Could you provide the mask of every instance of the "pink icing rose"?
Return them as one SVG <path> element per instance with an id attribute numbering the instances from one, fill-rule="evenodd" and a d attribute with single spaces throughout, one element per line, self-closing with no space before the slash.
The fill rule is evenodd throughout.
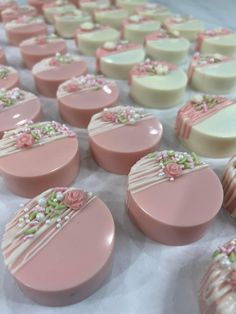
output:
<path id="1" fill-rule="evenodd" d="M 78 189 L 76 190 L 72 190 L 67 192 L 64 197 L 63 203 L 70 208 L 74 210 L 77 210 L 81 208 L 85 203 L 87 199 L 87 194 L 84 192 Z"/>
<path id="2" fill-rule="evenodd" d="M 114 112 L 106 111 L 105 110 L 102 114 L 102 120 L 106 122 L 114 122 L 112 123 L 116 122 L 116 116 Z"/>
<path id="3" fill-rule="evenodd" d="M 172 178 L 176 178 L 182 175 L 182 170 L 181 166 L 174 162 L 170 163 L 169 163 L 165 166 L 164 173 L 165 173 L 167 177 Z"/>
<path id="4" fill-rule="evenodd" d="M 49 61 L 49 65 L 54 66 L 58 66 L 60 63 L 57 59 L 53 58 Z"/>
<path id="5" fill-rule="evenodd" d="M 23 132 L 25 133 L 20 134 L 17 140 L 16 145 L 19 148 L 28 148 L 32 147 L 33 143 L 34 145 L 34 140 L 33 136 L 29 133 Z"/>
<path id="6" fill-rule="evenodd" d="M 67 83 L 65 90 L 66 88 L 66 91 L 70 93 L 78 91 L 78 86 L 77 85 L 73 83 L 69 83 L 68 85 Z"/>
<path id="7" fill-rule="evenodd" d="M 37 44 L 41 45 L 46 44 L 47 41 L 46 40 L 45 36 L 38 36 L 36 40 Z"/>
<path id="8" fill-rule="evenodd" d="M 229 274 L 229 280 L 231 285 L 234 291 L 235 289 L 236 291 L 236 271 L 235 270 L 233 271 Z"/>

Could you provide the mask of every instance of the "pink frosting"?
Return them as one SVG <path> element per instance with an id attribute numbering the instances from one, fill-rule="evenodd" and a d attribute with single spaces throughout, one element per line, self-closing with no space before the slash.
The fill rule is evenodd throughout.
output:
<path id="1" fill-rule="evenodd" d="M 200 32 L 197 37 L 196 42 L 195 50 L 197 51 L 201 51 L 202 44 L 205 38 L 209 38 L 211 37 L 222 36 L 227 35 L 232 33 L 232 31 L 228 29 L 224 28 L 217 30 L 211 30 Z"/>
<path id="2" fill-rule="evenodd" d="M 213 96 L 216 101 L 217 99 L 218 103 L 214 107 L 210 108 L 209 109 L 205 103 L 206 106 L 204 106 L 204 100 L 200 107 L 202 108 L 196 109 L 197 104 L 192 101 L 187 102 L 187 104 L 180 109 L 177 115 L 176 126 L 175 125 L 176 132 L 180 137 L 184 139 L 188 139 L 190 135 L 192 127 L 197 124 L 206 119 L 214 115 L 214 114 L 235 103 L 234 101 L 223 97 L 217 96 Z"/>
<path id="3" fill-rule="evenodd" d="M 107 56 L 117 54 L 131 50 L 139 49 L 143 47 L 142 46 L 138 44 L 133 43 L 129 43 L 125 44 L 118 43 L 114 49 L 107 49 L 103 47 L 97 49 L 96 54 L 96 70 L 99 74 L 100 72 L 100 64 L 101 58 Z"/>
<path id="4" fill-rule="evenodd" d="M 16 145 L 19 148 L 28 148 L 32 147 L 32 146 L 34 143 L 34 139 L 31 134 L 25 132 L 21 134 L 20 134 L 17 140 Z"/>
<path id="5" fill-rule="evenodd" d="M 172 163 L 167 164 L 164 170 L 164 174 L 165 173 L 167 177 L 172 178 L 176 178 L 182 175 L 182 171 L 183 173 L 181 166 L 176 163 L 172 162 Z"/>
<path id="6" fill-rule="evenodd" d="M 86 203 L 87 199 L 87 193 L 86 193 L 81 190 L 77 189 L 78 190 L 73 190 L 69 191 L 66 193 L 64 198 L 63 203 L 69 207 L 74 210 L 78 210 L 79 209 Z"/>

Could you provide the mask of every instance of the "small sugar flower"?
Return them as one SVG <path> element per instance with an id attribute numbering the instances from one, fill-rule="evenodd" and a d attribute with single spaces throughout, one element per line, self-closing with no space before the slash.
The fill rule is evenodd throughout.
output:
<path id="1" fill-rule="evenodd" d="M 70 93 L 72 93 L 78 91 L 78 85 L 74 83 L 69 83 L 65 86 L 65 90 Z"/>
<path id="2" fill-rule="evenodd" d="M 49 62 L 49 65 L 53 66 L 57 66 L 61 63 L 55 58 L 51 58 Z"/>
<path id="3" fill-rule="evenodd" d="M 112 123 L 116 122 L 116 116 L 115 112 L 107 111 L 109 110 L 104 110 L 102 114 L 102 120 L 106 122 L 112 122 Z"/>
<path id="4" fill-rule="evenodd" d="M 22 133 L 21 133 L 17 139 L 16 144 L 17 147 L 20 148 L 28 148 L 32 147 L 33 143 L 34 145 L 34 140 L 33 136 L 29 133 L 24 133 L 26 132 Z"/>
<path id="5" fill-rule="evenodd" d="M 66 192 L 63 200 L 63 204 L 64 204 L 70 208 L 74 210 L 78 210 L 84 205 L 87 200 L 87 194 L 84 192 L 78 189 L 74 190 L 73 190 Z"/>
<path id="6" fill-rule="evenodd" d="M 165 175 L 171 179 L 172 178 L 174 179 L 182 175 L 183 172 L 181 166 L 179 165 L 175 162 L 170 162 L 172 163 L 169 163 L 165 166 L 164 171 Z"/>

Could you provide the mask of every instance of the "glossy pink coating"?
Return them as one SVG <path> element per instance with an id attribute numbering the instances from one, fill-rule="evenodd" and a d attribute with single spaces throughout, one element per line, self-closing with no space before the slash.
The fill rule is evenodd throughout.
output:
<path id="1" fill-rule="evenodd" d="M 32 7 L 27 10 L 25 8 L 19 7 L 13 7 L 15 8 L 10 8 L 5 10 L 1 12 L 1 18 L 3 23 L 6 23 L 18 18 L 24 15 L 29 16 L 36 16 L 37 14 L 37 10 L 33 7 Z"/>
<path id="2" fill-rule="evenodd" d="M 33 197 L 45 190 L 51 187 L 55 187 L 61 185 L 67 186 L 71 184 L 76 177 L 79 169 L 79 144 L 76 137 L 69 138 L 65 138 L 39 146 L 17 152 L 0 158 L 0 171 L 7 186 L 11 192 L 24 197 Z"/>
<path id="3" fill-rule="evenodd" d="M 5 53 L 3 49 L 3 48 L 0 47 L 0 64 L 6 64 L 6 60 Z"/>
<path id="4" fill-rule="evenodd" d="M 6 29 L 6 33 L 9 43 L 15 46 L 17 46 L 23 41 L 29 38 L 34 37 L 40 35 L 46 35 L 48 32 L 47 24 L 42 21 L 41 23 L 37 23 L 23 26 L 20 26 L 16 28 L 10 29 Z"/>
<path id="5" fill-rule="evenodd" d="M 80 91 L 58 98 L 59 110 L 61 116 L 63 120 L 73 126 L 81 128 L 87 128 L 91 118 L 94 114 L 99 112 L 104 108 L 113 106 L 117 105 L 119 96 L 119 91 L 116 85 L 110 86 L 108 88 L 107 84 L 106 87 L 95 91 L 94 90 Z"/>
<path id="6" fill-rule="evenodd" d="M 185 245 L 196 241 L 202 237 L 217 214 L 221 207 L 223 199 L 223 195 L 222 186 L 217 176 L 208 166 L 183 175 L 173 181 L 167 181 L 155 184 L 148 188 L 135 193 L 128 191 L 127 204 L 129 215 L 142 232 L 154 240 L 169 245 Z"/>
<path id="7" fill-rule="evenodd" d="M 42 112 L 41 105 L 37 97 L 33 99 L 25 100 L 25 101 L 19 104 L 14 105 L 9 108 L 1 110 L 0 111 L 0 138 L 2 138 L 4 132 L 13 129 L 22 125 L 28 121 L 38 122 L 42 120 L 42 116 L 43 116 Z"/>
<path id="8" fill-rule="evenodd" d="M 37 9 L 38 14 L 41 14 L 42 16 L 43 12 L 42 8 L 45 3 L 50 3 L 54 1 L 52 0 L 27 0 L 27 3 L 32 6 L 35 7 L 36 11 Z"/>
<path id="9" fill-rule="evenodd" d="M 13 73 L 9 73 L 6 78 L 0 79 L 0 89 L 7 89 L 5 90 L 11 89 L 15 87 L 18 87 L 20 83 L 20 81 L 18 73 L 14 73 L 16 72 Z"/>
<path id="10" fill-rule="evenodd" d="M 139 121 L 134 125 L 127 125 L 94 135 L 89 132 L 89 139 L 90 147 L 93 157 L 99 166 L 110 172 L 123 175 L 127 175 L 134 164 L 137 161 L 142 157 L 151 152 L 156 150 L 162 138 L 163 128 L 158 118 L 153 117 L 145 120 Z"/>
<path id="11" fill-rule="evenodd" d="M 30 44 L 24 45 L 24 40 L 20 45 L 20 50 L 23 61 L 27 68 L 31 69 L 35 64 L 45 58 L 47 58 L 53 56 L 58 52 L 63 54 L 67 52 L 67 48 L 66 43 L 62 38 L 59 42 L 58 40 L 52 41 L 44 41 L 45 36 L 39 36 L 37 41 Z"/>
<path id="12" fill-rule="evenodd" d="M 85 61 L 81 60 L 68 64 L 62 64 L 59 66 L 34 74 L 35 83 L 40 94 L 41 94 L 47 97 L 56 97 L 56 93 L 59 85 L 63 83 L 65 81 L 72 78 L 73 77 L 83 75 L 87 73 L 87 66 Z"/>

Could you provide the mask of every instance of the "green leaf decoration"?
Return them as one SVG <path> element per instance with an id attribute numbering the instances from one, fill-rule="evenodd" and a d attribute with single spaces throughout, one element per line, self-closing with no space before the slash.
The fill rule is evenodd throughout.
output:
<path id="1" fill-rule="evenodd" d="M 212 255 L 213 258 L 217 257 L 220 253 L 220 251 L 219 250 L 215 250 Z"/>
<path id="2" fill-rule="evenodd" d="M 231 252 L 230 256 L 229 254 L 229 259 L 232 263 L 236 262 L 236 252 Z"/>
<path id="3" fill-rule="evenodd" d="M 32 228 L 28 229 L 24 231 L 24 235 L 26 235 L 35 234 L 37 230 L 37 228 Z"/>

